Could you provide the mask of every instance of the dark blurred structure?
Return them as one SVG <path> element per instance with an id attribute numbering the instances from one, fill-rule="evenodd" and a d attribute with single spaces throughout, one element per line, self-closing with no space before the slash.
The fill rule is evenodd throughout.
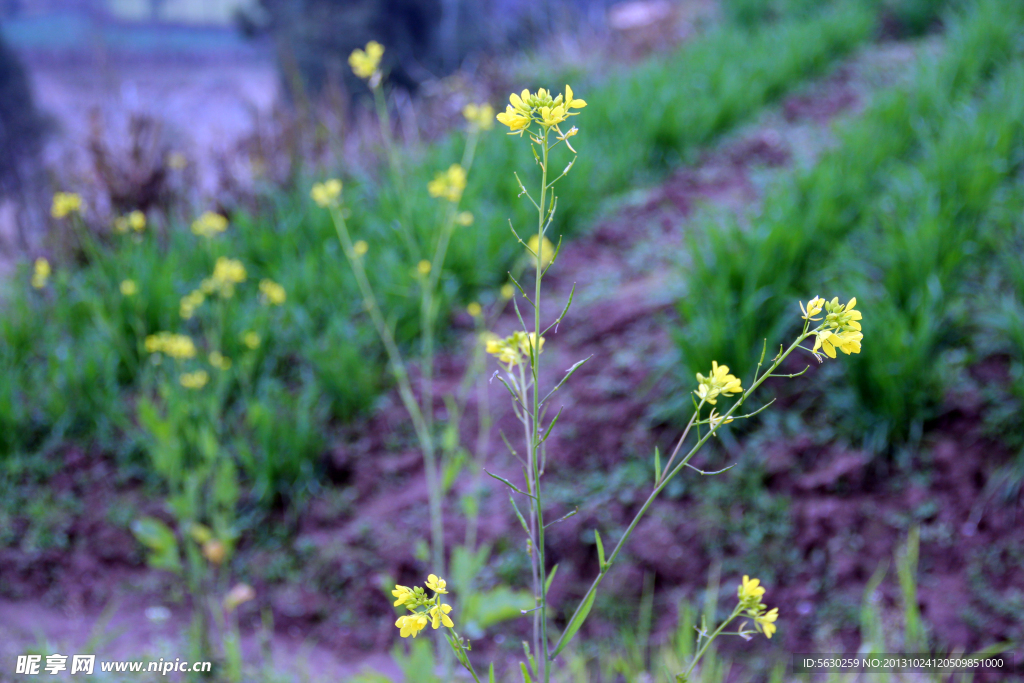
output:
<path id="1" fill-rule="evenodd" d="M 390 81 L 412 90 L 425 81 L 451 73 L 477 53 L 495 54 L 527 47 L 548 33 L 587 26 L 603 27 L 607 8 L 613 0 L 497 0 L 490 2 L 475 0 L 259 0 L 258 11 L 240 13 L 240 22 L 248 36 L 268 31 L 274 37 L 286 78 L 292 86 L 296 69 L 305 89 L 316 93 L 331 79 L 344 78 L 351 86 L 356 83 L 347 66 L 348 54 L 373 39 L 386 45 L 385 65 L 390 71 Z"/>
<path id="2" fill-rule="evenodd" d="M 19 247 L 27 247 L 26 227 L 41 224 L 42 216 L 25 213 L 39 214 L 38 210 L 31 208 L 34 203 L 27 200 L 29 194 L 39 187 L 39 181 L 42 170 L 40 159 L 43 141 L 47 128 L 46 120 L 36 109 L 33 96 L 25 70 L 20 60 L 8 46 L 0 33 L 0 203 L 11 199 L 19 215 L 16 219 Z"/>

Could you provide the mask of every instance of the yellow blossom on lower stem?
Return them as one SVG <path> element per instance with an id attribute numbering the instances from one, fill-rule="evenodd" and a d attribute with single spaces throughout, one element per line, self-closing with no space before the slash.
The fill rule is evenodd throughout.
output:
<path id="1" fill-rule="evenodd" d="M 771 639 L 772 635 L 777 629 L 775 623 L 778 617 L 778 608 L 774 608 L 766 613 L 755 618 L 755 622 L 764 633 L 767 638 Z"/>
<path id="2" fill-rule="evenodd" d="M 428 622 L 427 615 L 420 613 L 399 617 L 395 624 L 395 626 L 400 628 L 400 634 L 403 638 L 411 636 L 415 638 L 421 630 L 425 628 Z"/>

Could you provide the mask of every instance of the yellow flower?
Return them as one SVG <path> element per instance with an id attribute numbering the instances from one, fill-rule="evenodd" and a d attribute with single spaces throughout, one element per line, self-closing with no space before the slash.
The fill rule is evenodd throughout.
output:
<path id="1" fill-rule="evenodd" d="M 438 594 L 447 594 L 446 585 L 446 581 L 433 574 L 430 574 L 426 583 L 426 587 Z"/>
<path id="2" fill-rule="evenodd" d="M 509 300 L 513 298 L 515 293 L 515 287 L 510 283 L 506 283 L 501 287 L 500 294 L 504 299 Z"/>
<path id="3" fill-rule="evenodd" d="M 723 424 L 727 424 L 732 422 L 733 418 L 724 419 L 721 415 L 716 415 L 715 409 L 712 409 L 708 419 L 709 423 L 709 428 L 713 431 L 713 435 L 717 437 L 716 429 Z"/>
<path id="4" fill-rule="evenodd" d="M 212 539 L 202 544 L 202 553 L 207 560 L 216 565 L 220 565 L 224 560 L 226 556 L 226 548 L 222 542 L 216 539 Z M 204 380 L 202 384 L 206 384 Z M 201 388 L 201 386 L 193 388 Z"/>
<path id="5" fill-rule="evenodd" d="M 187 158 L 182 152 L 172 152 L 167 155 L 166 162 L 169 167 L 174 170 L 183 170 L 187 165 Z"/>
<path id="6" fill-rule="evenodd" d="M 410 636 L 414 638 L 418 635 L 418 633 L 426 627 L 428 620 L 427 615 L 420 613 L 417 613 L 400 617 L 394 624 L 401 629 L 400 634 L 403 638 Z"/>
<path id="7" fill-rule="evenodd" d="M 123 296 L 128 297 L 134 296 L 138 290 L 137 285 L 133 279 L 126 279 L 121 282 L 119 286 L 120 291 Z"/>
<path id="8" fill-rule="evenodd" d="M 755 622 L 759 629 L 763 631 L 767 638 L 771 639 L 772 635 L 777 629 L 775 623 L 778 617 L 778 608 L 774 608 L 766 613 L 755 617 Z"/>
<path id="9" fill-rule="evenodd" d="M 231 612 L 243 603 L 253 600 L 256 596 L 254 589 L 249 584 L 241 583 L 235 585 L 224 597 L 223 604 L 226 611 Z"/>
<path id="10" fill-rule="evenodd" d="M 208 360 L 211 366 L 220 370 L 229 370 L 232 364 L 230 359 L 224 356 L 218 351 L 214 351 L 209 354 Z"/>
<path id="11" fill-rule="evenodd" d="M 192 223 L 191 228 L 193 234 L 207 238 L 211 238 L 225 231 L 228 226 L 228 222 L 225 217 L 217 213 L 207 211 Z"/>
<path id="12" fill-rule="evenodd" d="M 363 79 L 369 79 L 377 74 L 379 65 L 385 48 L 379 43 L 375 41 L 370 41 L 366 46 L 365 51 L 361 49 L 354 50 L 350 55 L 348 61 L 356 76 Z"/>
<path id="13" fill-rule="evenodd" d="M 253 331 L 247 331 L 242 336 L 242 343 L 251 350 L 255 350 L 260 346 L 261 340 L 260 335 Z"/>
<path id="14" fill-rule="evenodd" d="M 541 264 L 541 268 L 547 268 L 554 257 L 555 247 L 545 236 L 540 250 Z M 536 257 L 538 249 L 538 236 L 533 234 L 528 241 L 527 245 L 529 250 L 528 253 L 530 264 L 536 267 Z"/>
<path id="15" fill-rule="evenodd" d="M 520 349 L 524 355 L 529 356 L 531 348 L 535 349 L 536 356 L 542 352 L 545 341 L 544 337 L 540 337 L 538 342 L 536 333 L 527 333 L 516 332 L 513 336 L 518 343 Z"/>
<path id="16" fill-rule="evenodd" d="M 203 280 L 201 284 L 201 291 L 206 294 L 212 294 L 216 293 L 225 298 L 231 298 L 234 293 L 234 286 L 246 280 L 247 274 L 243 264 L 238 260 L 220 256 L 216 261 L 214 271 L 211 277 Z"/>
<path id="17" fill-rule="evenodd" d="M 181 317 L 186 320 L 192 318 L 196 309 L 205 301 L 205 296 L 202 290 L 195 290 L 180 300 L 180 308 L 179 312 Z"/>
<path id="18" fill-rule="evenodd" d="M 485 348 L 486 352 L 497 357 L 499 361 L 511 367 L 517 365 L 530 355 L 531 346 L 535 347 L 535 354 L 539 355 L 543 350 L 545 339 L 541 336 L 538 343 L 537 333 L 527 333 L 519 331 L 504 339 L 494 336 L 488 336 L 485 341 Z"/>
<path id="19" fill-rule="evenodd" d="M 127 215 L 127 221 L 132 230 L 136 232 L 141 232 L 145 229 L 147 222 L 146 216 L 141 210 L 135 210 Z"/>
<path id="20" fill-rule="evenodd" d="M 452 609 L 450 605 L 446 604 L 434 605 L 429 611 L 432 622 L 432 628 L 436 630 L 442 624 L 447 627 L 451 628 L 455 625 L 447 615 Z"/>
<path id="21" fill-rule="evenodd" d="M 70 193 L 58 192 L 54 194 L 51 209 L 51 214 L 54 219 L 62 219 L 72 213 L 82 213 L 84 206 L 81 196 L 75 193 Z"/>
<path id="22" fill-rule="evenodd" d="M 760 602 L 761 597 L 765 594 L 766 589 L 760 585 L 759 579 L 750 579 L 748 575 L 744 575 L 743 580 L 738 590 L 739 601 L 742 607 L 746 609 L 756 609 Z"/>
<path id="23" fill-rule="evenodd" d="M 364 255 L 368 252 L 368 246 L 366 242 L 362 240 L 359 240 L 354 243 L 353 247 L 353 251 L 356 256 L 360 257 Z"/>
<path id="24" fill-rule="evenodd" d="M 492 106 L 486 103 L 478 104 L 469 103 L 463 109 L 463 116 L 472 126 L 480 130 L 489 130 L 493 127 L 494 117 L 494 111 Z"/>
<path id="25" fill-rule="evenodd" d="M 816 333 L 815 343 L 812 351 L 817 352 L 820 348 L 831 358 L 836 358 L 836 348 L 847 354 L 860 353 L 861 347 L 862 333 L 857 331 L 837 332 L 830 330 L 824 330 Z"/>
<path id="26" fill-rule="evenodd" d="M 178 360 L 194 358 L 197 353 L 192 339 L 185 335 L 172 334 L 167 332 L 161 332 L 154 335 L 149 335 L 144 342 L 147 353 L 162 353 Z"/>
<path id="27" fill-rule="evenodd" d="M 180 383 L 184 388 L 193 389 L 201 389 L 206 385 L 209 379 L 208 373 L 204 370 L 198 370 L 190 373 L 182 373 L 179 378 Z"/>
<path id="28" fill-rule="evenodd" d="M 336 204 L 342 190 L 342 182 L 337 179 L 330 179 L 322 183 L 313 184 L 310 194 L 315 203 L 324 208 L 331 206 Z"/>
<path id="29" fill-rule="evenodd" d="M 505 112 L 497 115 L 497 120 L 510 128 L 510 134 L 521 134 L 535 121 L 545 129 L 555 128 L 560 133 L 558 125 L 578 113 L 570 110 L 586 107 L 586 101 L 574 97 L 571 87 L 567 85 L 564 95 L 560 94 L 553 98 L 547 90 L 542 88 L 535 93 L 523 90 L 521 94 L 512 93 Z M 559 140 L 563 140 L 575 133 L 572 132 L 560 135 Z"/>
<path id="30" fill-rule="evenodd" d="M 843 305 L 838 303 L 838 297 L 836 297 L 830 302 L 825 303 L 826 316 L 825 325 L 841 333 L 852 331 L 861 331 L 861 325 L 858 321 L 862 320 L 862 315 L 860 311 L 854 310 L 857 301 L 855 297 L 850 300 L 847 304 Z"/>
<path id="31" fill-rule="evenodd" d="M 809 301 L 805 310 L 802 302 L 800 302 L 801 311 L 805 314 L 801 317 L 806 320 L 820 320 L 817 318 L 812 317 L 820 313 L 825 302 L 821 297 L 815 297 Z"/>
<path id="32" fill-rule="evenodd" d="M 284 288 L 279 284 L 268 279 L 264 279 L 260 281 L 259 289 L 262 295 L 262 300 L 264 304 L 275 305 L 282 305 L 286 299 L 286 293 Z"/>
<path id="33" fill-rule="evenodd" d="M 424 276 L 428 275 L 431 271 L 432 265 L 430 261 L 424 259 L 420 261 L 417 265 L 417 272 L 420 276 Z"/>
<path id="34" fill-rule="evenodd" d="M 481 315 L 482 311 L 481 305 L 477 302 L 471 302 L 467 307 L 467 311 L 470 316 L 475 318 Z"/>
<path id="35" fill-rule="evenodd" d="M 447 171 L 437 173 L 434 179 L 428 183 L 428 191 L 432 197 L 439 197 L 454 203 L 459 201 L 466 186 L 466 171 L 458 164 L 452 164 Z"/>
<path id="36" fill-rule="evenodd" d="M 695 393 L 702 399 L 713 405 L 717 403 L 716 399 L 720 395 L 727 397 L 742 391 L 741 380 L 730 374 L 728 366 L 720 366 L 714 360 L 711 374 L 706 378 L 700 373 L 695 374 L 699 384 Z"/>
<path id="37" fill-rule="evenodd" d="M 400 606 L 409 600 L 414 596 L 414 592 L 410 588 L 396 584 L 396 588 L 391 593 L 398 599 L 394 602 L 394 606 Z"/>
<path id="38" fill-rule="evenodd" d="M 40 257 L 35 260 L 31 283 L 34 288 L 40 289 L 46 286 L 49 277 L 51 273 L 51 267 L 47 259 Z"/>
<path id="39" fill-rule="evenodd" d="M 473 214 L 467 211 L 463 211 L 456 215 L 455 222 L 459 225 L 465 227 L 472 225 L 474 218 Z"/>
<path id="40" fill-rule="evenodd" d="M 527 114 L 515 109 L 512 105 L 507 105 L 506 111 L 498 114 L 496 117 L 497 121 L 509 127 L 510 129 L 510 135 L 515 134 L 520 134 L 531 124 L 531 117 Z M 517 97 L 513 92 L 512 97 Z"/>

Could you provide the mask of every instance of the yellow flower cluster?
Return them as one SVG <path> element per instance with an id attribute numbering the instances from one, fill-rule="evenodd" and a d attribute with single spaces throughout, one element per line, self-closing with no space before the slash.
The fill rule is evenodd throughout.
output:
<path id="1" fill-rule="evenodd" d="M 279 284 L 269 279 L 262 279 L 259 285 L 259 289 L 261 294 L 261 302 L 265 305 L 273 305 L 280 306 L 286 301 L 286 293 L 284 288 Z"/>
<path id="2" fill-rule="evenodd" d="M 84 204 L 80 195 L 74 193 L 56 192 L 53 197 L 51 209 L 51 216 L 56 219 L 61 219 L 66 217 L 72 213 L 81 213 L 84 209 Z"/>
<path id="3" fill-rule="evenodd" d="M 182 373 L 179 378 L 179 382 L 184 388 L 196 390 L 203 388 L 208 383 L 209 377 L 208 373 L 204 370 L 198 370 L 190 373 Z"/>
<path id="4" fill-rule="evenodd" d="M 208 295 L 217 293 L 224 298 L 231 298 L 234 293 L 234 286 L 245 281 L 247 276 L 246 270 L 239 260 L 224 257 L 220 257 L 216 260 L 214 271 L 211 277 L 203 280 L 201 284 L 201 292 Z"/>
<path id="5" fill-rule="evenodd" d="M 497 120 L 510 128 L 510 134 L 521 134 L 528 129 L 535 121 L 545 130 L 555 128 L 560 133 L 558 125 L 578 113 L 570 110 L 586 107 L 585 100 L 575 98 L 571 87 L 566 85 L 565 93 L 553 98 L 549 91 L 541 88 L 535 94 L 524 89 L 521 94 L 512 93 L 506 111 L 497 115 Z M 573 130 L 559 138 L 564 139 L 574 134 Z"/>
<path id="6" fill-rule="evenodd" d="M 141 232 L 145 229 L 147 222 L 146 215 L 141 211 L 135 210 L 124 216 L 121 216 L 115 219 L 114 224 L 115 231 L 120 234 L 125 234 L 130 231 Z"/>
<path id="7" fill-rule="evenodd" d="M 314 202 L 320 207 L 325 208 L 336 205 L 341 194 L 343 187 L 342 182 L 337 179 L 329 179 L 322 183 L 318 183 L 314 184 L 311 190 L 310 195 Z"/>
<path id="8" fill-rule="evenodd" d="M 197 289 L 192 292 L 181 299 L 179 311 L 180 317 L 187 320 L 192 318 L 197 308 L 202 305 L 206 298 L 204 292 Z"/>
<path id="9" fill-rule="evenodd" d="M 459 201 L 466 186 L 466 171 L 458 164 L 452 164 L 447 171 L 437 173 L 434 179 L 428 183 L 428 191 L 432 197 L 439 197 L 454 203 Z"/>
<path id="10" fill-rule="evenodd" d="M 370 41 L 366 46 L 365 50 L 357 49 L 352 52 L 349 57 L 349 63 L 352 68 L 355 75 L 362 79 L 367 80 L 379 75 L 379 65 L 384 52 L 384 47 L 379 43 L 375 41 Z"/>
<path id="11" fill-rule="evenodd" d="M 122 295 L 126 297 L 131 297 L 138 293 L 138 288 L 136 282 L 131 279 L 125 279 L 120 283 L 119 288 Z"/>
<path id="12" fill-rule="evenodd" d="M 228 226 L 228 221 L 223 215 L 207 211 L 192 223 L 191 227 L 191 231 L 195 234 L 202 237 L 211 238 L 225 231 Z"/>
<path id="13" fill-rule="evenodd" d="M 700 373 L 695 374 L 700 386 L 695 392 L 698 397 L 713 405 L 717 404 L 717 397 L 721 395 L 727 397 L 742 391 L 741 380 L 733 375 L 729 374 L 729 367 L 724 365 L 719 366 L 716 361 L 713 361 L 712 370 L 709 376 L 705 377 Z"/>
<path id="14" fill-rule="evenodd" d="M 214 351 L 209 354 L 208 359 L 211 366 L 220 370 L 229 370 L 232 364 L 230 359 L 226 357 L 218 351 Z"/>
<path id="15" fill-rule="evenodd" d="M 540 337 L 538 343 L 536 333 L 528 333 L 517 331 L 505 339 L 501 339 L 495 335 L 488 335 L 485 339 L 486 352 L 497 357 L 499 361 L 511 367 L 518 365 L 525 359 L 529 359 L 531 347 L 535 349 L 536 356 L 542 353 L 545 341 L 545 337 Z"/>
<path id="16" fill-rule="evenodd" d="M 192 339 L 185 335 L 174 334 L 167 332 L 161 332 L 154 335 L 149 335 L 145 341 L 145 348 L 148 353 L 161 353 L 178 360 L 195 358 L 196 349 Z"/>
<path id="17" fill-rule="evenodd" d="M 465 106 L 462 112 L 464 117 L 471 126 L 479 130 L 489 130 L 493 128 L 495 115 L 493 107 L 488 103 L 476 104 L 470 103 Z"/>
<path id="18" fill-rule="evenodd" d="M 776 629 L 775 623 L 778 617 L 778 607 L 766 612 L 766 605 L 761 603 L 761 599 L 765 592 L 765 588 L 760 585 L 759 579 L 751 579 L 745 575 L 738 591 L 740 607 L 748 617 L 752 618 L 758 631 L 763 632 L 767 638 L 771 638 Z"/>
<path id="19" fill-rule="evenodd" d="M 47 259 L 40 257 L 35 260 L 33 269 L 33 273 L 31 281 L 32 287 L 37 289 L 41 289 L 46 286 L 48 280 L 51 273 L 51 267 Z"/>
<path id="20" fill-rule="evenodd" d="M 806 311 L 801 301 L 801 309 L 804 313 L 804 320 L 821 320 L 812 316 L 821 314 L 822 308 L 826 312 L 824 328 L 816 332 L 815 344 L 812 350 L 816 355 L 820 348 L 831 358 L 836 358 L 836 348 L 847 354 L 860 353 L 863 336 L 860 322 L 862 315 L 860 311 L 855 310 L 856 298 L 853 298 L 845 305 L 839 303 L 838 296 L 828 303 L 818 296 L 807 303 Z"/>
<path id="21" fill-rule="evenodd" d="M 259 334 L 254 331 L 247 331 L 242 336 L 242 341 L 245 346 L 251 350 L 257 349 L 261 343 L 261 338 Z"/>
<path id="22" fill-rule="evenodd" d="M 554 257 L 555 249 L 554 245 L 545 237 L 541 243 L 540 251 L 541 265 L 541 269 L 546 269 L 550 264 Z M 527 245 L 529 250 L 527 254 L 529 258 L 530 265 L 536 268 L 536 256 L 538 252 L 538 236 L 533 234 L 528 241 Z"/>
<path id="23" fill-rule="evenodd" d="M 438 629 L 442 624 L 450 629 L 455 626 L 448 614 L 451 612 L 451 606 L 440 602 L 440 595 L 447 594 L 446 582 L 431 573 L 426 583 L 426 588 L 434 592 L 434 596 L 428 598 L 424 589 L 418 586 L 413 588 L 397 585 L 391 594 L 397 598 L 393 606 L 405 606 L 412 614 L 399 617 L 395 624 L 400 630 L 401 637 L 414 637 L 430 623 L 433 629 Z"/>

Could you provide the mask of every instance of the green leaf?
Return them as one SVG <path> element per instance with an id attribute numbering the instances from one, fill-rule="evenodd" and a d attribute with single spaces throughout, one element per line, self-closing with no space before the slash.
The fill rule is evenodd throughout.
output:
<path id="1" fill-rule="evenodd" d="M 181 571 L 181 566 L 177 539 L 173 531 L 161 521 L 151 517 L 146 517 L 133 521 L 131 529 L 137 540 L 149 549 L 150 553 L 147 559 L 151 567 L 177 573 Z"/>
<path id="2" fill-rule="evenodd" d="M 494 666 L 493 662 L 489 665 L 488 678 L 488 683 L 496 683 L 495 675 L 494 670 Z"/>
<path id="3" fill-rule="evenodd" d="M 532 679 L 525 663 L 521 662 L 521 669 L 524 681 L 524 683 L 532 683 Z"/>
<path id="4" fill-rule="evenodd" d="M 602 541 L 598 530 L 595 529 L 595 535 L 597 548 L 599 557 L 599 561 L 601 572 L 604 572 L 606 566 L 605 555 Z"/>
<path id="5" fill-rule="evenodd" d="M 546 596 L 549 590 L 550 590 L 550 586 L 556 573 L 558 568 L 558 563 L 551 570 L 547 579 L 545 582 L 544 592 Z"/>
<path id="6" fill-rule="evenodd" d="M 661 473 L 660 460 L 660 450 L 656 445 L 654 458 L 655 474 L 655 486 L 659 483 Z"/>
<path id="7" fill-rule="evenodd" d="M 575 635 L 589 614 L 594 602 L 597 592 L 595 587 L 573 620 L 567 627 L 556 650 L 549 655 L 549 660 L 553 661 L 556 656 L 560 653 Z"/>

